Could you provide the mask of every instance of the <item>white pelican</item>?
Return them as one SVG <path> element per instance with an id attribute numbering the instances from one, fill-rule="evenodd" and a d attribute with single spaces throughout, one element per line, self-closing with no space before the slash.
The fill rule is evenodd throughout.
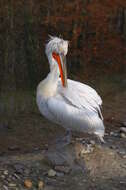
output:
<path id="1" fill-rule="evenodd" d="M 67 80 L 66 63 L 66 57 L 68 50 L 68 43 L 69 42 L 57 37 L 51 37 L 49 41 L 46 45 L 46 49 L 45 51 L 48 58 L 49 63 L 50 67 L 50 72 L 44 80 L 40 82 L 37 88 L 37 104 L 40 111 L 42 115 L 43 115 L 48 119 L 62 126 L 68 130 L 76 131 L 84 133 L 93 134 L 99 137 L 99 139 L 104 143 L 104 129 L 103 118 L 101 112 L 101 107 L 102 101 L 100 97 L 94 89 L 89 86 L 79 82 L 68 79 Z"/>

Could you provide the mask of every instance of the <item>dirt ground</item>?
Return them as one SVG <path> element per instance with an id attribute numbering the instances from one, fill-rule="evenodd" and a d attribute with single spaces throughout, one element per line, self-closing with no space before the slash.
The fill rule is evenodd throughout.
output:
<path id="1" fill-rule="evenodd" d="M 115 81 L 115 83 L 111 84 L 106 81 L 104 84 L 99 82 L 97 89 L 100 89 L 104 103 L 103 108 L 103 112 L 106 129 L 105 139 L 106 143 L 101 145 L 95 137 L 73 133 L 73 139 L 71 144 L 59 149 L 55 145 L 56 139 L 62 137 L 65 133 L 64 129 L 51 123 L 41 116 L 38 111 L 34 110 L 29 113 L 20 113 L 13 116 L 0 118 L 0 190 L 9 190 L 13 189 L 18 190 L 28 189 L 28 186 L 24 184 L 27 179 L 31 181 L 32 185 L 29 189 L 59 190 L 126 190 L 126 138 L 125 134 L 121 137 L 120 130 L 126 120 L 126 92 L 124 86 L 118 86 L 118 81 Z M 40 188 L 39 183 L 41 180 L 45 186 Z M 53 170 L 53 175 L 49 173 L 50 169 Z M 103 94 L 103 89 L 107 89 Z"/>

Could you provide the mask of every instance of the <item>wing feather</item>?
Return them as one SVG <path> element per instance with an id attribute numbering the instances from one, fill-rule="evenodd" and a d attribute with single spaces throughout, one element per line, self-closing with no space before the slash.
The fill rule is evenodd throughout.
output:
<path id="1" fill-rule="evenodd" d="M 103 119 L 102 112 L 101 114 L 101 109 L 102 101 L 100 97 L 94 89 L 89 86 L 76 81 L 71 81 L 73 80 L 68 79 L 68 88 L 63 88 L 62 89 L 61 84 L 59 80 L 58 87 L 58 92 L 68 100 L 73 105 L 79 108 L 80 109 L 86 109 L 92 111 L 93 111 L 99 114 L 100 118 Z"/>
<path id="2" fill-rule="evenodd" d="M 93 134 L 92 133 L 99 135 L 98 136 L 104 137 L 104 125 L 101 119 L 99 118 L 97 113 L 89 110 L 83 109 L 84 110 L 75 107 L 70 104 L 69 104 L 64 101 L 62 101 L 62 97 L 56 96 L 55 98 L 53 97 L 49 98 L 48 103 L 47 101 L 49 114 L 50 115 L 52 116 L 48 119 L 50 119 L 54 122 L 63 126 L 64 128 L 69 129 L 73 131 L 77 131 L 87 133 Z"/>

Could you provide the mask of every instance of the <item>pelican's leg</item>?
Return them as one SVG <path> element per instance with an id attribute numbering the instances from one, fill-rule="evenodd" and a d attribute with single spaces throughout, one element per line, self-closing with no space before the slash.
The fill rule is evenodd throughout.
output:
<path id="1" fill-rule="evenodd" d="M 72 137 L 72 135 L 71 130 L 67 129 L 66 132 L 66 136 L 64 137 L 68 143 L 69 144 L 70 144 Z"/>
<path id="2" fill-rule="evenodd" d="M 72 134 L 70 130 L 67 130 L 66 133 L 66 135 L 62 138 L 56 140 L 56 146 L 60 148 L 61 147 L 63 147 L 69 144 L 70 144 L 72 138 Z"/>
<path id="3" fill-rule="evenodd" d="M 105 144 L 106 143 L 103 137 L 98 135 L 97 134 L 98 139 L 99 139 L 101 144 Z"/>
<path id="4" fill-rule="evenodd" d="M 105 143 L 103 136 L 104 138 L 104 134 L 99 132 L 96 132 L 94 133 L 102 145 L 103 144 Z"/>

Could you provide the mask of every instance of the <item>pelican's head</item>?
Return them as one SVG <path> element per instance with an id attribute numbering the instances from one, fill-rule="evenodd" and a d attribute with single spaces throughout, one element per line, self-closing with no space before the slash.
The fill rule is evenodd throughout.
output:
<path id="1" fill-rule="evenodd" d="M 68 41 L 62 39 L 57 37 L 53 37 L 51 36 L 49 41 L 46 45 L 46 54 L 49 60 L 50 66 L 51 71 L 58 63 L 58 66 L 59 68 L 62 84 L 65 88 L 67 85 L 67 78 L 66 61 L 66 57 L 68 50 Z"/>

